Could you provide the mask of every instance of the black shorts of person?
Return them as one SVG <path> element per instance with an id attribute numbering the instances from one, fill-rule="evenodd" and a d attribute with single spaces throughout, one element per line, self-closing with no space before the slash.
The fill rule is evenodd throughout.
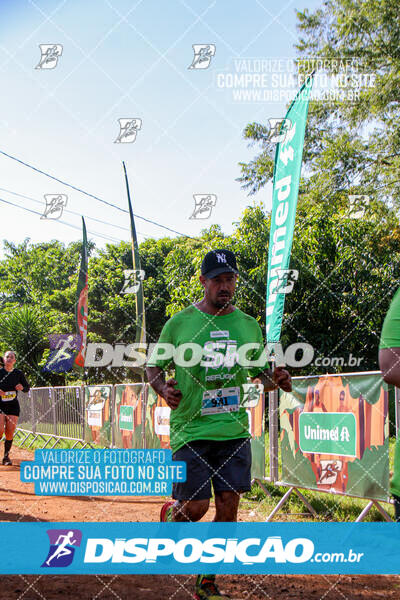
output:
<path id="1" fill-rule="evenodd" d="M 0 390 L 6 392 L 6 396 L 0 397 L 0 414 L 19 416 L 20 412 L 20 407 L 18 399 L 18 393 L 15 388 L 17 384 L 21 384 L 25 393 L 29 390 L 29 385 L 22 371 L 18 369 L 13 369 L 12 371 L 8 371 L 4 368 L 0 368 Z"/>
<path id="2" fill-rule="evenodd" d="M 20 414 L 20 405 L 18 400 L 17 399 L 13 399 L 13 400 L 6 401 L 0 400 L 0 413 L 7 415 L 19 416 Z"/>
<path id="3" fill-rule="evenodd" d="M 251 490 L 251 453 L 250 438 L 240 438 L 225 441 L 205 440 L 198 440 L 187 443 L 176 451 L 173 455 L 173 460 L 186 462 L 186 482 L 174 482 L 172 497 L 178 501 L 202 500 L 211 498 L 211 482 L 215 493 L 226 491 L 241 493 Z"/>

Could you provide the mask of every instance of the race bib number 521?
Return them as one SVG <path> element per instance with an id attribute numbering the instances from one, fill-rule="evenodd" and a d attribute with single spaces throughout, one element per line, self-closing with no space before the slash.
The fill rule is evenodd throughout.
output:
<path id="1" fill-rule="evenodd" d="M 240 387 L 231 387 L 229 388 L 224 388 L 207 391 L 203 393 L 201 416 L 228 412 L 237 412 L 239 409 L 240 391 Z"/>

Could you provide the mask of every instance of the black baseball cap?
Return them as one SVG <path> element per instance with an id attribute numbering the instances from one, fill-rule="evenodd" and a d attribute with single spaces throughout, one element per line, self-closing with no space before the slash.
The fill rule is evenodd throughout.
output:
<path id="1" fill-rule="evenodd" d="M 223 273 L 230 272 L 237 274 L 239 273 L 237 266 L 235 254 L 231 251 L 224 249 L 217 249 L 211 251 L 206 254 L 202 262 L 201 269 L 201 274 L 210 279 L 215 277 Z"/>

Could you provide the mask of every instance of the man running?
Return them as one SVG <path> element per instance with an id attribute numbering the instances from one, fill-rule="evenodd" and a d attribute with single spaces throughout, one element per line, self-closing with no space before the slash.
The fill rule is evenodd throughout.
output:
<path id="1" fill-rule="evenodd" d="M 21 370 L 13 369 L 16 361 L 16 354 L 12 351 L 7 351 L 3 357 L 4 367 L 0 369 L 0 439 L 5 431 L 4 457 L 2 461 L 2 465 L 12 465 L 12 461 L 9 457 L 9 453 L 12 445 L 14 433 L 16 428 L 20 412 L 20 408 L 18 400 L 18 391 L 29 392 L 30 386 Z"/>
<path id="2" fill-rule="evenodd" d="M 393 298 L 390 306 L 385 318 L 381 334 L 379 356 L 379 364 L 384 381 L 397 387 L 400 388 L 400 287 Z M 397 440 L 395 451 L 394 472 L 391 482 L 391 491 L 394 499 L 395 509 L 396 521 L 400 522 L 400 434 Z"/>
<path id="3" fill-rule="evenodd" d="M 204 299 L 173 316 L 164 326 L 159 341 L 148 363 L 147 372 L 148 379 L 154 390 L 163 397 L 172 410 L 170 421 L 170 441 L 174 459 L 187 462 L 187 481 L 173 484 L 173 502 L 166 503 L 161 510 L 161 521 L 198 521 L 207 513 L 211 496 L 211 482 L 214 490 L 216 514 L 214 521 L 221 522 L 236 521 L 240 494 L 251 489 L 251 455 L 248 416 L 243 405 L 244 385 L 249 374 L 255 382 L 262 382 L 266 391 L 280 387 L 287 392 L 291 390 L 290 374 L 282 368 L 276 368 L 272 374 L 266 359 L 261 330 L 256 320 L 231 304 L 235 289 L 238 273 L 235 255 L 231 251 L 223 249 L 208 252 L 202 261 L 200 281 L 204 289 Z M 196 582 L 196 599 L 203 600 L 221 598 L 213 575 L 199 575 Z M 172 361 L 172 353 L 175 366 L 175 379 L 165 380 L 165 370 Z M 166 347 L 166 356 L 159 355 Z M 174 350 L 167 357 L 168 347 Z"/>

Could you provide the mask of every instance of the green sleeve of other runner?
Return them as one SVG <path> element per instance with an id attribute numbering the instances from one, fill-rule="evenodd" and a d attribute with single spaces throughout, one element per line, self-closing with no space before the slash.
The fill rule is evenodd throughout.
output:
<path id="1" fill-rule="evenodd" d="M 400 288 L 399 288 L 393 298 L 390 306 L 385 318 L 382 330 L 379 349 L 396 348 L 400 348 Z M 394 474 L 391 483 L 391 492 L 397 496 L 400 496 L 400 436 L 397 440 L 395 449 Z"/>
<path id="2" fill-rule="evenodd" d="M 391 481 L 391 493 L 399 497 L 400 497 L 400 436 L 397 440 L 395 449 L 394 470 L 394 474 Z"/>
<path id="3" fill-rule="evenodd" d="M 385 318 L 381 334 L 379 349 L 394 348 L 400 348 L 400 287 L 393 298 L 390 306 Z"/>

